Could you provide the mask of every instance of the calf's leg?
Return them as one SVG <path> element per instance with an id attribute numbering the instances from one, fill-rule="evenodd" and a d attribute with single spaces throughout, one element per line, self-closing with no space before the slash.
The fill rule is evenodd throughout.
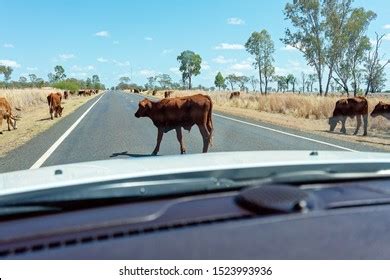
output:
<path id="1" fill-rule="evenodd" d="M 176 130 L 177 140 L 178 140 L 180 144 L 180 148 L 181 154 L 187 153 L 186 152 L 186 151 L 183 141 L 182 131 L 180 127 L 178 128 L 176 128 Z"/>
<path id="2" fill-rule="evenodd" d="M 346 132 L 345 123 L 347 118 L 346 116 L 342 116 L 341 119 L 342 127 L 340 131 L 342 133 L 346 134 Z"/>
<path id="3" fill-rule="evenodd" d="M 163 130 L 159 128 L 158 127 L 157 142 L 156 146 L 153 152 L 152 151 L 152 155 L 157 155 L 158 151 L 159 153 L 160 144 L 162 140 L 163 136 Z"/>
<path id="4" fill-rule="evenodd" d="M 49 110 L 50 114 L 51 120 L 53 120 L 53 109 L 51 106 Z"/>
<path id="5" fill-rule="evenodd" d="M 361 118 L 362 116 L 361 115 L 357 115 L 356 118 L 357 122 L 357 126 L 355 131 L 354 134 L 355 135 L 357 134 L 360 128 L 361 124 L 362 120 L 361 122 Z"/>
<path id="6" fill-rule="evenodd" d="M 366 136 L 367 134 L 368 118 L 368 114 L 364 114 L 366 115 L 363 115 L 363 121 L 364 131 L 363 136 Z"/>
<path id="7" fill-rule="evenodd" d="M 198 125 L 199 129 L 203 139 L 203 153 L 207 153 L 210 142 L 209 140 L 210 138 L 210 133 L 207 129 L 207 128 L 206 124 L 201 124 L 203 125 Z"/>

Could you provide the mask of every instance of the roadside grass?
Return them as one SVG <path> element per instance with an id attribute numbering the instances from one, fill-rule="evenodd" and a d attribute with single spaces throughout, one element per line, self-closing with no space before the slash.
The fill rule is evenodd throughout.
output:
<path id="1" fill-rule="evenodd" d="M 34 137 L 48 129 L 54 125 L 65 117 L 73 112 L 90 99 L 95 97 L 98 95 L 86 96 L 71 96 L 66 100 L 63 99 L 62 104 L 64 109 L 62 118 L 54 118 L 54 120 L 50 120 L 50 116 L 46 98 L 49 93 L 54 92 L 61 92 L 61 90 L 48 88 L 41 89 L 0 89 L 0 97 L 6 97 L 10 101 L 12 108 L 17 107 L 21 108 L 21 112 L 13 110 L 15 114 L 21 117 L 17 122 L 17 130 L 8 131 L 5 121 L 0 129 L 4 133 L 0 135 L 0 159 L 12 150 L 24 144 Z"/>

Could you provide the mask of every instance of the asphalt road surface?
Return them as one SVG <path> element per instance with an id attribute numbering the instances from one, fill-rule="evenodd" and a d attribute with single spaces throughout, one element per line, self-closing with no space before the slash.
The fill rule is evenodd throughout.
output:
<path id="1" fill-rule="evenodd" d="M 144 97 L 117 91 L 109 91 L 90 100 L 73 113 L 65 117 L 56 125 L 0 159 L 0 173 L 17 170 L 62 164 L 119 158 L 130 158 L 150 155 L 156 143 L 157 131 L 150 119 L 146 118 L 137 119 L 133 116 L 138 107 L 138 102 Z M 244 119 L 224 114 L 214 113 L 213 119 L 214 127 L 214 134 L 213 145 L 208 152 L 233 151 L 268 150 L 332 150 L 365 151 L 381 151 L 380 149 L 360 144 L 329 138 L 269 124 Z M 195 125 L 189 133 L 183 132 L 184 139 L 187 149 L 187 153 L 200 153 L 202 149 L 202 140 L 198 129 Z M 180 150 L 174 130 L 164 135 L 160 149 L 159 155 L 179 154 Z"/>

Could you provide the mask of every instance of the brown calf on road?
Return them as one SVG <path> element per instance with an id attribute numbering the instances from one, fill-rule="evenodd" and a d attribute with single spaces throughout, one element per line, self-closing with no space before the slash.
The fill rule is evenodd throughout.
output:
<path id="1" fill-rule="evenodd" d="M 54 111 L 54 115 L 57 119 L 58 115 L 60 117 L 62 116 L 62 112 L 64 108 L 65 107 L 61 107 L 61 105 L 62 95 L 59 93 L 52 93 L 47 96 L 48 106 L 49 104 L 49 110 L 51 118 L 52 121 L 53 119 L 53 113 Z"/>
<path id="2" fill-rule="evenodd" d="M 168 98 L 172 96 L 170 95 L 174 92 L 172 91 L 165 91 L 164 94 L 164 98 Z"/>
<path id="3" fill-rule="evenodd" d="M 228 99 L 238 98 L 240 96 L 240 92 L 238 91 L 234 92 L 233 91 L 230 95 L 230 98 Z"/>
<path id="4" fill-rule="evenodd" d="M 357 126 L 354 134 L 355 136 L 358 132 L 362 122 L 361 118 L 363 117 L 364 131 L 363 135 L 365 136 L 367 135 L 368 117 L 368 103 L 365 97 L 356 97 L 352 98 L 347 98 L 341 99 L 337 101 L 333 113 L 332 117 L 329 118 L 330 131 L 334 131 L 335 128 L 341 120 L 342 126 L 340 132 L 345 134 L 346 132 L 345 124 L 347 117 L 353 118 L 356 117 L 357 119 Z"/>
<path id="5" fill-rule="evenodd" d="M 8 131 L 10 131 L 12 126 L 13 129 L 17 129 L 16 123 L 17 117 L 12 114 L 12 110 L 10 105 L 6 98 L 4 97 L 0 97 L 0 134 L 2 134 L 1 128 L 2 126 L 2 121 L 3 119 L 7 121 L 8 129 Z M 21 110 L 19 109 L 15 108 L 17 109 L 15 110 Z"/>
<path id="6" fill-rule="evenodd" d="M 207 152 L 212 140 L 213 127 L 212 118 L 212 102 L 210 96 L 198 94 L 192 96 L 163 99 L 157 102 L 153 102 L 146 98 L 139 102 L 139 107 L 134 116 L 138 118 L 143 117 L 149 117 L 152 121 L 154 125 L 158 128 L 157 143 L 152 155 L 157 155 L 160 145 L 164 133 L 174 129 L 176 130 L 177 138 L 180 144 L 181 155 L 186 152 L 182 137 L 182 132 L 181 128 L 190 131 L 193 125 L 197 125 L 203 138 L 203 153 Z"/>
<path id="7" fill-rule="evenodd" d="M 371 114 L 371 117 L 375 117 L 374 118 L 378 116 L 382 116 L 387 119 L 390 120 L 390 104 L 385 103 L 381 101 L 375 106 L 375 107 Z"/>

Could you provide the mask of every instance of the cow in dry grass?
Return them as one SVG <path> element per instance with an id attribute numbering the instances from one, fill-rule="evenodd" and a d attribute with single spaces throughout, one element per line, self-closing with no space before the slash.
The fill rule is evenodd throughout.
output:
<path id="1" fill-rule="evenodd" d="M 186 152 L 182 137 L 182 132 L 181 128 L 190 131 L 193 125 L 197 125 L 203 138 L 203 153 L 207 152 L 212 139 L 213 128 L 212 117 L 212 101 L 210 97 L 206 95 L 197 94 L 192 96 L 164 99 L 154 102 L 146 98 L 139 102 L 139 107 L 134 116 L 138 118 L 143 117 L 149 117 L 158 130 L 157 143 L 152 155 L 157 155 L 163 136 L 163 134 L 175 128 L 178 141 L 179 141 L 181 154 Z"/>
<path id="2" fill-rule="evenodd" d="M 68 91 L 64 91 L 64 98 L 65 100 L 68 99 L 69 95 L 67 94 L 69 94 Z"/>
<path id="3" fill-rule="evenodd" d="M 230 95 L 229 99 L 231 100 L 231 99 L 240 97 L 240 92 L 238 91 L 234 91 L 236 92 L 232 92 Z"/>
<path id="4" fill-rule="evenodd" d="M 6 120 L 8 127 L 8 131 L 11 131 L 11 126 L 14 130 L 17 129 L 16 123 L 17 117 L 18 116 L 14 116 L 12 112 L 12 109 L 8 101 L 5 97 L 0 97 L 0 134 L 2 134 L 2 129 L 1 131 L 2 123 L 3 119 Z M 16 110 L 21 110 L 17 108 L 16 108 Z"/>
<path id="5" fill-rule="evenodd" d="M 52 121 L 53 119 L 53 114 L 54 112 L 54 117 L 61 117 L 64 107 L 61 107 L 61 103 L 62 97 L 61 93 L 52 93 L 47 96 L 48 106 L 49 104 L 49 110 L 51 118 Z"/>
<path id="6" fill-rule="evenodd" d="M 345 134 L 346 132 L 345 124 L 347 117 L 353 118 L 356 117 L 357 121 L 357 125 L 354 134 L 355 135 L 357 134 L 360 128 L 362 121 L 363 117 L 364 131 L 363 135 L 365 136 L 367 135 L 368 117 L 368 103 L 366 98 L 362 97 L 355 97 L 353 98 L 344 98 L 337 101 L 335 107 L 332 117 L 329 118 L 330 131 L 333 132 L 338 123 L 341 122 L 342 126 L 340 132 Z"/>
<path id="7" fill-rule="evenodd" d="M 168 98 L 172 96 L 170 95 L 174 92 L 172 91 L 165 91 L 164 94 L 164 98 Z"/>
<path id="8" fill-rule="evenodd" d="M 154 96 L 156 95 L 158 91 L 155 89 L 154 89 L 152 93 L 153 97 Z"/>
<path id="9" fill-rule="evenodd" d="M 390 120 L 390 104 L 380 101 L 375 107 L 373 111 L 371 113 L 371 117 L 374 117 L 381 116 L 389 120 Z"/>

